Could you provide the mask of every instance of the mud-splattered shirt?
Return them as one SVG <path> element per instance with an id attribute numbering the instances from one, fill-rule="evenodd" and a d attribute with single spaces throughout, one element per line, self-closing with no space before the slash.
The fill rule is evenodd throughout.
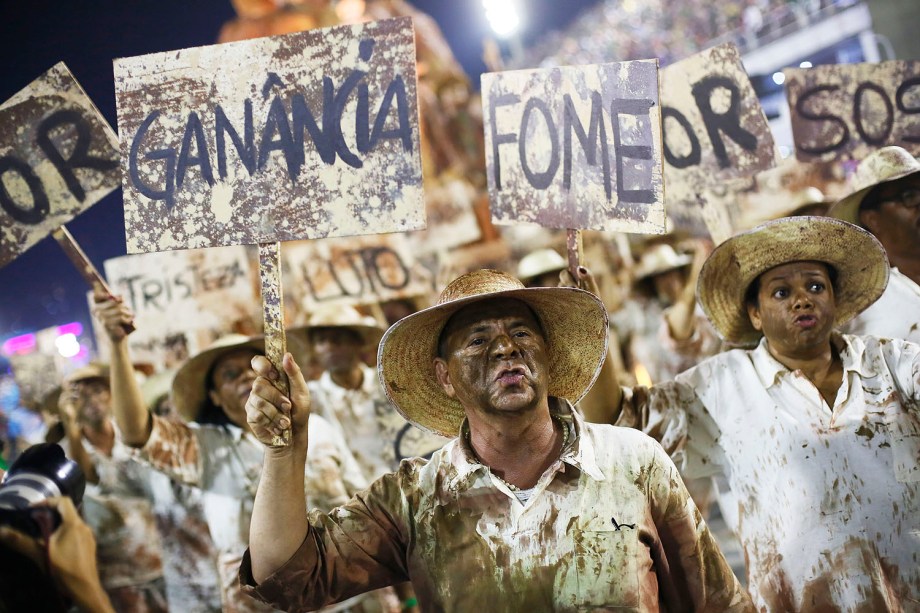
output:
<path id="1" fill-rule="evenodd" d="M 857 335 L 865 335 L 906 340 L 920 344 L 920 286 L 896 268 L 891 268 L 889 281 L 884 293 L 877 301 L 845 325 L 842 329 L 847 333 Z"/>
<path id="2" fill-rule="evenodd" d="M 150 584 L 164 576 L 162 545 L 153 510 L 154 491 L 153 482 L 158 475 L 152 474 L 149 468 L 138 463 L 132 458 L 130 449 L 116 439 L 110 456 L 104 454 L 87 441 L 82 443 L 94 465 L 99 479 L 97 484 L 87 483 L 81 510 L 83 516 L 96 538 L 98 568 L 102 585 L 107 589 L 111 589 Z M 69 446 L 63 441 L 64 450 L 69 454 Z"/>
<path id="3" fill-rule="evenodd" d="M 641 428 L 660 441 L 689 477 L 704 476 L 722 469 L 731 485 L 730 500 L 739 509 L 734 527 L 744 548 L 748 569 L 748 587 L 758 608 L 767 611 L 920 611 L 920 346 L 908 342 L 834 334 L 831 339 L 843 362 L 844 376 L 832 408 L 800 370 L 790 371 L 770 355 L 764 339 L 755 350 L 733 350 L 704 361 L 667 384 L 627 391 L 618 424 Z"/>
<path id="4" fill-rule="evenodd" d="M 264 447 L 247 432 L 235 426 L 217 426 L 177 423 L 152 415 L 153 425 L 149 440 L 139 453 L 143 459 L 175 480 L 202 488 L 201 504 L 213 541 L 218 551 L 218 567 L 224 611 L 266 611 L 271 610 L 248 597 L 241 596 L 236 578 L 241 557 L 248 544 L 251 514 L 262 465 Z M 310 415 L 309 444 L 310 453 L 305 480 L 310 508 L 330 509 L 344 502 L 367 484 L 359 467 L 335 428 L 320 416 Z"/>
<path id="5" fill-rule="evenodd" d="M 447 443 L 449 439 L 428 433 L 412 425 L 401 416 L 386 396 L 375 371 L 368 367 L 362 366 L 363 381 L 361 387 L 353 390 L 345 389 L 334 382 L 328 372 L 324 372 L 318 380 L 309 382 L 312 410 L 340 428 L 342 434 L 369 481 L 396 470 L 402 459 L 414 457 L 427 457 Z"/>
<path id="6" fill-rule="evenodd" d="M 658 444 L 640 433 L 606 425 L 584 424 L 569 405 L 552 401 L 554 409 L 570 429 L 570 442 L 539 480 L 529 501 L 525 505 L 474 456 L 462 435 L 427 459 L 407 460 L 343 506 L 327 514 L 311 512 L 309 533 L 298 552 L 272 576 L 254 588 L 247 552 L 240 574 L 244 589 L 269 603 L 292 610 L 308 610 L 381 585 L 412 580 L 422 611 L 485 611 L 494 612 L 612 610 L 637 611 L 718 611 L 751 610 L 749 600 L 723 558 L 667 455 Z"/>

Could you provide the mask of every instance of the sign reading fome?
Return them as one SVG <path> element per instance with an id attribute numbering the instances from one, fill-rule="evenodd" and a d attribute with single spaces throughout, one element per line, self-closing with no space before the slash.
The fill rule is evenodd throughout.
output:
<path id="1" fill-rule="evenodd" d="M 495 223 L 533 222 L 546 227 L 647 232 L 664 232 L 664 213 L 662 185 L 660 109 L 658 103 L 658 69 L 656 59 L 622 63 L 483 74 L 482 87 L 489 194 Z"/>
<path id="2" fill-rule="evenodd" d="M 123 165 L 127 249 L 128 253 L 411 230 L 425 227 L 418 138 L 414 34 L 410 18 L 388 20 L 116 60 L 114 65 Z"/>
<path id="3" fill-rule="evenodd" d="M 59 63 L 42 75 L 0 107 L 0 266 L 7 264 L 37 242 L 90 207 L 119 186 L 120 179 L 117 138 L 102 116 L 63 63 Z"/>
<path id="4" fill-rule="evenodd" d="M 890 61 L 879 63 L 847 64 L 820 66 L 808 69 L 784 69 L 787 96 L 789 101 L 797 159 L 804 161 L 830 161 L 843 158 L 861 159 L 879 147 L 897 145 L 909 150 L 915 155 L 920 154 L 920 61 Z"/>

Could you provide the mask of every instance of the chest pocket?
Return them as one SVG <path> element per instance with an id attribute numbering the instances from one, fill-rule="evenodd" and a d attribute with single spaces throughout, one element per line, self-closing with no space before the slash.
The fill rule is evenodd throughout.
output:
<path id="1" fill-rule="evenodd" d="M 637 608 L 639 604 L 638 556 L 640 545 L 638 535 L 638 524 L 618 524 L 619 530 L 608 517 L 608 525 L 604 525 L 598 518 L 587 527 L 573 532 L 574 548 L 568 564 L 563 564 L 559 578 L 561 600 L 570 606 L 560 607 L 567 611 L 599 611 Z"/>

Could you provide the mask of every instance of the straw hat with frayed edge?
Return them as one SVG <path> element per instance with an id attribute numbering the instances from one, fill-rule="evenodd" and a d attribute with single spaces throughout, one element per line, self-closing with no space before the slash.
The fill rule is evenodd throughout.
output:
<path id="1" fill-rule="evenodd" d="M 383 335 L 384 329 L 373 317 L 361 315 L 353 306 L 326 304 L 315 307 L 310 311 L 309 320 L 306 326 L 296 327 L 288 331 L 288 335 L 299 336 L 302 342 L 308 343 L 310 330 L 316 328 L 344 328 L 352 330 L 360 335 L 365 346 L 376 346 Z"/>
<path id="2" fill-rule="evenodd" d="M 854 225 L 834 218 L 802 216 L 785 218 L 765 223 L 731 238 L 716 248 L 703 265 L 697 287 L 697 294 L 704 312 L 724 339 L 735 344 L 755 345 L 763 334 L 751 325 L 745 302 L 746 290 L 761 274 L 777 266 L 798 261 L 819 261 L 834 267 L 837 273 L 835 297 L 836 309 L 835 327 L 844 324 L 878 299 L 887 285 L 889 269 L 885 252 L 876 237 Z"/>
<path id="3" fill-rule="evenodd" d="M 920 171 L 920 162 L 916 159 L 906 150 L 897 146 L 889 146 L 878 149 L 861 161 L 853 177 L 852 184 L 855 191 L 834 204 L 828 212 L 829 216 L 859 225 L 859 209 L 866 195 L 876 186 L 905 177 Z"/>
<path id="4" fill-rule="evenodd" d="M 109 367 L 105 364 L 92 362 L 84 366 L 80 367 L 69 373 L 64 377 L 63 382 L 66 385 L 82 381 L 97 379 L 101 379 L 108 383 L 109 381 Z"/>
<path id="5" fill-rule="evenodd" d="M 644 253 L 639 264 L 636 268 L 636 280 L 640 280 L 652 276 L 689 265 L 693 260 L 692 256 L 685 254 L 678 254 L 671 245 L 665 243 L 653 246 Z"/>
<path id="6" fill-rule="evenodd" d="M 189 359 L 179 368 L 172 382 L 172 395 L 174 408 L 185 421 L 194 421 L 206 405 L 208 393 L 208 382 L 206 378 L 217 360 L 225 354 L 241 348 L 251 348 L 260 353 L 264 353 L 264 339 L 260 337 L 249 337 L 237 334 L 229 334 L 218 339 L 205 350 Z"/>
<path id="7" fill-rule="evenodd" d="M 440 334 L 451 316 L 464 307 L 479 301 L 501 298 L 512 298 L 524 302 L 535 312 L 544 330 L 549 364 L 548 393 L 575 403 L 586 393 L 598 375 L 607 350 L 607 312 L 599 299 L 591 293 L 574 288 L 554 287 L 525 288 L 520 281 L 503 272 L 495 270 L 477 270 L 458 277 L 443 290 L 436 305 L 408 316 L 391 326 L 382 339 L 378 353 L 378 373 L 387 395 L 399 411 L 408 421 L 424 430 L 448 437 L 456 437 L 465 414 L 460 403 L 446 394 L 438 382 L 433 364 Z"/>
<path id="8" fill-rule="evenodd" d="M 522 282 L 526 282 L 535 277 L 548 273 L 560 271 L 568 267 L 566 260 L 554 250 L 550 249 L 541 249 L 530 253 L 520 260 L 517 270 L 517 276 Z"/>

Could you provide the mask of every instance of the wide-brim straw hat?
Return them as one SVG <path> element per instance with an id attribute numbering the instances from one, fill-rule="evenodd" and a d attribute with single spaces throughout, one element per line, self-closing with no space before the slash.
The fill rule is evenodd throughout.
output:
<path id="1" fill-rule="evenodd" d="M 692 256 L 685 254 L 678 254 L 670 244 L 665 243 L 658 244 L 648 249 L 642 256 L 639 263 L 636 268 L 635 275 L 636 281 L 689 265 L 692 261 Z"/>
<path id="2" fill-rule="evenodd" d="M 260 353 L 264 353 L 264 339 L 260 337 L 249 337 L 237 334 L 229 334 L 218 339 L 206 349 L 192 357 L 179 368 L 172 382 L 172 400 L 175 409 L 185 421 L 194 421 L 205 407 L 208 399 L 208 385 L 207 377 L 216 361 L 223 356 L 238 349 L 251 348 Z"/>
<path id="3" fill-rule="evenodd" d="M 860 207 L 864 199 L 873 188 L 879 185 L 902 178 L 920 171 L 920 162 L 906 150 L 897 146 L 888 146 L 877 150 L 861 161 L 854 174 L 852 183 L 854 191 L 834 204 L 828 212 L 829 216 L 862 226 L 859 220 Z"/>
<path id="4" fill-rule="evenodd" d="M 541 275 L 555 272 L 559 272 L 568 267 L 567 262 L 559 253 L 552 249 L 541 249 L 530 253 L 521 259 L 517 268 L 517 276 L 521 281 L 525 283 L 534 278 Z"/>
<path id="5" fill-rule="evenodd" d="M 92 362 L 84 366 L 80 367 L 64 376 L 63 383 L 66 385 L 88 380 L 99 379 L 109 383 L 109 367 L 105 364 Z"/>
<path id="6" fill-rule="evenodd" d="M 451 316 L 468 305 L 482 301 L 503 298 L 519 299 L 533 310 L 543 328 L 548 358 L 548 393 L 575 403 L 588 391 L 598 374 L 607 349 L 607 312 L 601 301 L 591 293 L 576 288 L 554 287 L 525 288 L 521 282 L 508 274 L 495 270 L 478 270 L 459 276 L 443 290 L 436 305 L 408 316 L 391 326 L 382 339 L 378 353 L 378 373 L 387 395 L 399 411 L 408 421 L 424 430 L 448 437 L 456 437 L 465 414 L 460 402 L 448 396 L 438 382 L 434 366 L 439 336 Z"/>
<path id="7" fill-rule="evenodd" d="M 759 341 L 762 333 L 753 328 L 747 310 L 744 297 L 750 285 L 763 273 L 777 266 L 798 261 L 815 261 L 827 263 L 836 270 L 835 300 L 836 308 L 835 327 L 844 324 L 877 300 L 884 291 L 888 281 L 889 269 L 885 251 L 874 236 L 855 225 L 836 219 L 825 217 L 800 216 L 780 219 L 763 224 L 731 238 L 716 248 L 703 265 L 698 282 L 697 293 L 703 310 L 721 336 L 727 341 L 738 344 L 751 345 Z"/>
<path id="8" fill-rule="evenodd" d="M 385 330 L 373 317 L 361 315 L 354 306 L 326 304 L 315 307 L 310 311 L 308 321 L 305 326 L 295 327 L 288 331 L 289 335 L 300 337 L 301 342 L 308 342 L 310 330 L 320 328 L 342 328 L 352 330 L 360 336 L 364 345 L 375 347 L 382 337 Z"/>

